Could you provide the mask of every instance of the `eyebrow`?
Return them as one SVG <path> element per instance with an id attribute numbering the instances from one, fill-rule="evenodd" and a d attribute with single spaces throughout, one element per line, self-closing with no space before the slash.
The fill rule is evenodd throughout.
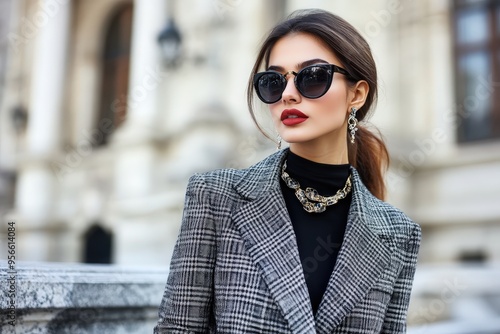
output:
<path id="1" fill-rule="evenodd" d="M 299 69 L 301 69 L 310 65 L 316 64 L 319 63 L 324 63 L 328 64 L 329 62 L 325 60 L 318 58 L 314 58 L 316 59 L 307 60 L 303 62 L 297 64 L 296 67 Z M 269 70 L 281 72 L 285 72 L 285 70 L 282 66 L 272 65 L 267 68 L 268 72 Z"/>

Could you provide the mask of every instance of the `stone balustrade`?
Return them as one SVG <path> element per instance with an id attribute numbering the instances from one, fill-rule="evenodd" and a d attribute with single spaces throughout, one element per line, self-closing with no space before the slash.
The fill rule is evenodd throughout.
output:
<path id="1" fill-rule="evenodd" d="M 167 277 L 167 270 L 161 268 L 123 267 L 111 265 L 94 265 L 59 263 L 17 263 L 15 273 L 15 312 L 15 326 L 10 325 L 9 308 L 10 304 L 9 287 L 12 282 L 12 275 L 8 270 L 6 261 L 0 261 L 0 305 L 2 312 L 0 334 L 21 333 L 25 334 L 34 333 L 151 333 L 157 320 L 158 307 L 161 300 Z"/>
<path id="2" fill-rule="evenodd" d="M 61 333 L 83 334 L 90 333 L 152 333 L 157 317 L 158 308 L 163 294 L 168 272 L 166 268 L 126 267 L 111 265 L 94 265 L 59 263 L 17 263 L 15 274 L 15 317 L 16 323 L 15 327 L 9 324 L 10 298 L 9 294 L 10 286 L 14 279 L 8 270 L 6 261 L 0 261 L 0 307 L 2 311 L 0 334 Z M 448 333 L 474 334 L 481 333 L 500 333 L 500 265 L 463 266 L 425 265 L 419 266 L 415 278 L 409 315 L 409 333 L 443 334 Z"/>

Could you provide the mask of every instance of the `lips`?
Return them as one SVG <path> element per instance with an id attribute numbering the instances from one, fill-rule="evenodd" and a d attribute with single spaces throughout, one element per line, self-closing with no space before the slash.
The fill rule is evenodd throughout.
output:
<path id="1" fill-rule="evenodd" d="M 304 114 L 300 111 L 296 109 L 287 109 L 282 112 L 281 116 L 281 120 L 284 125 L 291 126 L 302 123 L 308 119 L 308 116 Z"/>

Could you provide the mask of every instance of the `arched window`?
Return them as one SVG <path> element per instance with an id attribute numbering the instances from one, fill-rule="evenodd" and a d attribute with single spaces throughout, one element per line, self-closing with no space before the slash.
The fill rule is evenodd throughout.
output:
<path id="1" fill-rule="evenodd" d="M 107 231 L 99 225 L 99 222 L 95 222 L 92 226 L 91 225 L 84 235 L 84 244 L 83 263 L 93 263 L 110 264 L 112 260 L 113 237 L 112 233 Z"/>
<path id="2" fill-rule="evenodd" d="M 132 21 L 133 5 L 130 3 L 120 8 L 113 16 L 107 29 L 105 43 L 102 56 L 103 68 L 101 84 L 101 95 L 99 109 L 99 115 L 96 126 L 102 133 L 102 140 L 95 144 L 99 146 L 107 143 L 112 132 L 122 123 L 126 116 L 127 108 L 127 101 L 129 74 L 130 54 Z"/>

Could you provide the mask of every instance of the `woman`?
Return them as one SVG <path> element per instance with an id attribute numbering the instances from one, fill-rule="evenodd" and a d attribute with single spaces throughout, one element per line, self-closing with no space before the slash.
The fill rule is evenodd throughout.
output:
<path id="1" fill-rule="evenodd" d="M 289 149 L 281 150 L 246 170 L 221 170 L 193 176 L 188 185 L 182 225 L 171 263 L 170 272 L 160 309 L 160 318 L 155 333 L 402 333 L 406 331 L 406 317 L 420 240 L 420 228 L 400 211 L 381 201 L 384 196 L 383 168 L 387 166 L 388 154 L 382 141 L 359 123 L 366 117 L 377 97 L 377 73 L 369 46 L 357 31 L 342 18 L 321 10 L 297 11 L 273 29 L 263 44 L 255 64 L 249 85 L 248 102 L 254 121 L 253 104 L 254 92 L 269 108 L 277 132 L 289 145 Z"/>

